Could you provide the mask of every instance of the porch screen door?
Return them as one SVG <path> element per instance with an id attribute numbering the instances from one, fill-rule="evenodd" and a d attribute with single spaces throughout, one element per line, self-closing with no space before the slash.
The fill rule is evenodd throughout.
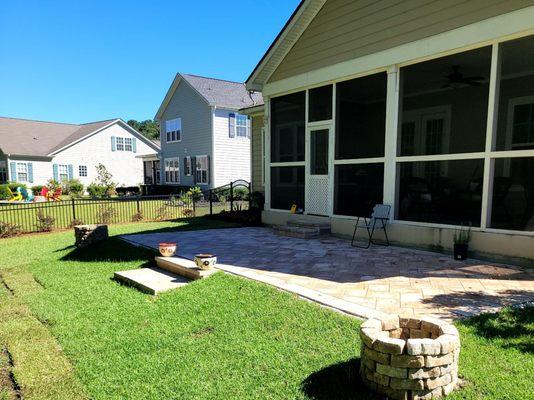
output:
<path id="1" fill-rule="evenodd" d="M 318 128 L 314 129 L 312 127 L 309 131 L 307 140 L 308 154 L 306 166 L 307 178 L 306 212 L 309 214 L 324 215 L 329 215 L 329 143 L 330 129 Z"/>

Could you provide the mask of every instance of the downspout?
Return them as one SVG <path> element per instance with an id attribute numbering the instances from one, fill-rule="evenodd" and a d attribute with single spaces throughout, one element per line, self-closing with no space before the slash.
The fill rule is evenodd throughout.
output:
<path id="1" fill-rule="evenodd" d="M 215 113 L 218 107 L 214 106 L 211 106 L 211 148 L 211 155 L 209 165 L 210 170 L 209 172 L 211 177 L 209 187 L 214 188 L 216 187 L 215 164 L 215 153 L 216 149 L 215 142 L 216 138 L 215 137 L 215 131 L 214 127 Z"/>

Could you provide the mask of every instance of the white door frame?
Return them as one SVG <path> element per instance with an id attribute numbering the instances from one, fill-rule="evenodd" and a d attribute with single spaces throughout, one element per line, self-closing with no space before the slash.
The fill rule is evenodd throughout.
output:
<path id="1" fill-rule="evenodd" d="M 333 201 L 331 193 L 331 188 L 334 176 L 333 165 L 333 127 L 333 121 L 325 121 L 327 122 L 308 123 L 306 127 L 305 138 L 305 214 L 309 214 L 325 216 L 332 216 Z M 328 170 L 326 188 L 325 187 L 327 200 L 325 211 L 321 213 L 313 212 L 316 210 L 310 210 L 309 207 L 311 203 L 312 188 L 310 176 L 311 178 L 311 131 L 328 130 Z"/>

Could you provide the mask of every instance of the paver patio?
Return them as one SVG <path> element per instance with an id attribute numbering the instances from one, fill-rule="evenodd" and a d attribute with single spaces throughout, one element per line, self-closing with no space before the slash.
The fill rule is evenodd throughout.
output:
<path id="1" fill-rule="evenodd" d="M 128 235 L 122 238 L 133 243 L 157 249 L 159 242 L 178 242 L 178 256 L 192 259 L 195 254 L 206 252 L 218 254 L 219 269 L 273 285 L 301 296 L 361 317 L 367 317 L 383 313 L 395 313 L 411 316 L 430 315 L 447 319 L 462 317 L 496 310 L 506 305 L 534 300 L 534 269 L 529 269 L 474 260 L 463 262 L 455 261 L 450 256 L 407 248 L 374 246 L 367 250 L 352 248 L 349 241 L 334 237 L 324 237 L 317 239 L 302 239 L 276 236 L 270 228 L 234 228 L 199 231 L 154 233 Z"/>

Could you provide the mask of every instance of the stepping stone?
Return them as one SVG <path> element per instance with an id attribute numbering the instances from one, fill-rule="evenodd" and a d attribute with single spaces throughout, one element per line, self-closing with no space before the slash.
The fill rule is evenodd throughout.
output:
<path id="1" fill-rule="evenodd" d="M 160 268 L 170 272 L 193 280 L 205 278 L 210 276 L 217 272 L 217 269 L 212 268 L 208 270 L 203 270 L 199 269 L 193 261 L 184 258 L 178 257 L 156 257 L 155 259 L 158 266 Z"/>
<path id="2" fill-rule="evenodd" d="M 114 279 L 116 280 L 137 288 L 143 292 L 154 295 L 184 286 L 190 281 L 186 278 L 158 268 L 142 268 L 138 269 L 115 272 L 114 275 Z"/>

